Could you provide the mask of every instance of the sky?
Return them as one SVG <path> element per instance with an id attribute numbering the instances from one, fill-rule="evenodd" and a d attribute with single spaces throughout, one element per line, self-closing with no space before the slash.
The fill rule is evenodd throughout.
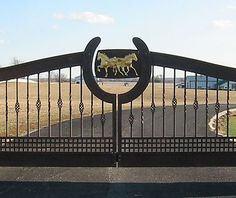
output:
<path id="1" fill-rule="evenodd" d="M 42 0 L 38 1 L 26 0 L 0 0 L 0 65 L 5 66 L 10 65 L 14 56 L 25 62 L 58 55 L 76 52 L 83 51 L 86 45 L 93 37 L 100 36 L 102 41 L 97 49 L 126 48 L 136 49 L 132 42 L 132 38 L 136 36 L 141 38 L 148 46 L 150 51 L 160 52 L 189 57 L 228 66 L 236 67 L 236 0 L 147 0 L 143 1 L 139 0 L 83 0 Z"/>

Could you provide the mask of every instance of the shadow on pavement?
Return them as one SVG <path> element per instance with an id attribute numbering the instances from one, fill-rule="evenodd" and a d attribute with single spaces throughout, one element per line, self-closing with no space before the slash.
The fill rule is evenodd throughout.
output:
<path id="1" fill-rule="evenodd" d="M 129 197 L 175 197 L 221 197 L 229 196 L 236 197 L 236 182 L 225 182 L 221 183 L 203 182 L 194 182 L 172 183 L 91 183 L 69 182 L 19 182 L 11 181 L 7 182 L 1 181 L 0 184 L 0 197 L 8 198 L 33 198 L 38 197 L 42 198 L 46 197 L 49 198 L 54 197 L 58 198 L 63 197 L 75 198 L 82 197 L 94 197 L 98 198 L 102 197 L 111 197 L 113 198 L 120 197 L 124 198 Z"/>

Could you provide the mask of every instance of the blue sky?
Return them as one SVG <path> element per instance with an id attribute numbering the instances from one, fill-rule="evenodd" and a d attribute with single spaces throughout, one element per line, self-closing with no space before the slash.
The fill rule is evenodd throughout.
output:
<path id="1" fill-rule="evenodd" d="M 68 53 L 82 51 L 90 39 L 99 35 L 102 39 L 99 49 L 110 48 L 135 48 L 132 43 L 132 37 L 137 36 L 143 39 L 148 45 L 150 50 L 155 51 L 185 56 L 216 63 L 231 66 L 236 66 L 236 0 L 148 0 L 144 1 L 124 0 L 88 0 L 84 1 L 76 0 L 42 0 L 38 1 L 26 0 L 2 0 L 0 5 L 0 65 L 5 66 L 10 64 L 13 57 L 26 61 Z"/>

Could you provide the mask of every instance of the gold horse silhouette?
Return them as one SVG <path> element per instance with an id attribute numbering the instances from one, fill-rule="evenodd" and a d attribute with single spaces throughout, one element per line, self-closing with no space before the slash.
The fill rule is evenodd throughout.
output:
<path id="1" fill-rule="evenodd" d="M 127 55 L 123 58 L 116 58 L 118 57 L 109 58 L 106 54 L 99 52 L 97 57 L 98 58 L 96 59 L 101 61 L 100 65 L 97 66 L 97 70 L 99 73 L 101 68 L 105 70 L 105 77 L 109 76 L 108 75 L 108 68 L 110 68 L 112 69 L 115 76 L 116 76 L 118 72 L 123 76 L 127 76 L 131 68 L 135 73 L 137 77 L 138 75 L 138 74 L 135 68 L 133 67 L 132 62 L 138 60 L 136 54 L 134 53 Z M 127 71 L 124 70 L 126 69 Z"/>

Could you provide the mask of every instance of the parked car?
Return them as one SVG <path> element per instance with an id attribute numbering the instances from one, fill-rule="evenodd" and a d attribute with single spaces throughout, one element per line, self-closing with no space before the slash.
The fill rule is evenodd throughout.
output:
<path id="1" fill-rule="evenodd" d="M 184 88 L 185 87 L 184 83 L 179 83 L 175 85 L 177 86 L 175 87 L 180 88 Z"/>

